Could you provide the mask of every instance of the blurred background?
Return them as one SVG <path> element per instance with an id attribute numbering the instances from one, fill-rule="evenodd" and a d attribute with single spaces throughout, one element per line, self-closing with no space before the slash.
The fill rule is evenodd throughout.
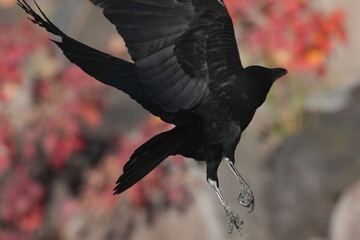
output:
<path id="1" fill-rule="evenodd" d="M 243 66 L 254 64 L 288 68 L 290 74 L 276 82 L 268 97 L 243 136 L 237 150 L 236 165 L 253 190 L 256 201 L 255 211 L 249 215 L 237 202 L 239 186 L 231 172 L 222 165 L 219 170 L 220 185 L 229 203 L 245 221 L 243 237 L 236 233 L 228 234 L 226 216 L 222 206 L 206 182 L 204 166 L 180 157 L 168 159 L 140 182 L 120 196 L 112 196 L 112 190 L 124 164 L 139 145 L 156 134 L 171 127 L 152 117 L 126 95 L 99 83 L 71 64 L 49 40 L 50 35 L 27 20 L 24 12 L 15 4 L 15 0 L 0 0 L 0 240 L 52 239 L 65 240 L 159 239 L 178 240 L 186 239 L 317 240 L 360 240 L 360 34 L 358 30 L 360 22 L 360 2 L 356 0 L 291 0 L 225 0 L 235 25 Z M 120 57 L 128 59 L 126 48 L 112 25 L 103 17 L 100 9 L 93 6 L 86 0 L 38 0 L 39 4 L 50 19 L 67 34 L 93 47 Z"/>

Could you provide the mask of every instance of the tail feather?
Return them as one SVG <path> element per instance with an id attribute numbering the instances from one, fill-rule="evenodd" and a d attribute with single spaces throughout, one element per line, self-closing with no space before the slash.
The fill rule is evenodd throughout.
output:
<path id="1" fill-rule="evenodd" d="M 182 148 L 186 142 L 186 131 L 182 128 L 176 127 L 171 130 L 166 132 L 161 133 L 152 138 L 137 149 L 130 158 L 130 159 L 125 165 L 123 169 L 123 173 L 117 181 L 117 185 L 114 189 L 114 194 L 119 194 L 126 190 L 132 186 L 144 177 L 149 173 L 164 160 L 170 155 L 176 154 L 178 150 Z"/>

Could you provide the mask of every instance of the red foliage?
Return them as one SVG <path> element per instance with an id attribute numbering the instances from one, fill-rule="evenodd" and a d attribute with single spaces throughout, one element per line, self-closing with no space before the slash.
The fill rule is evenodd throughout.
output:
<path id="1" fill-rule="evenodd" d="M 57 116 L 53 118 L 48 119 L 45 127 L 43 130 L 43 137 L 41 140 L 43 144 L 43 148 L 50 162 L 51 167 L 55 169 L 59 169 L 64 165 L 71 155 L 83 149 L 84 145 L 80 130 L 79 122 L 75 119 L 67 116 Z"/>
<path id="2" fill-rule="evenodd" d="M 23 77 L 22 72 L 19 67 L 22 63 L 25 58 L 38 47 L 42 44 L 48 44 L 44 35 L 37 34 L 33 34 L 35 26 L 30 22 L 25 20 L 16 26 L 8 24 L 0 24 L 0 32 L 5 34 L 0 34 L 0 102 L 9 100 L 13 94 L 14 88 L 20 84 Z"/>
<path id="3" fill-rule="evenodd" d="M 7 120 L 5 116 L 0 116 L 0 179 L 2 175 L 10 166 L 11 160 L 13 156 L 14 151 L 14 147 L 12 141 L 12 132 L 11 130 L 9 121 Z"/>
<path id="4" fill-rule="evenodd" d="M 294 71 L 323 73 L 325 69 L 326 58 L 332 51 L 334 47 L 334 41 L 336 38 L 342 41 L 346 41 L 346 35 L 344 29 L 344 14 L 339 10 L 335 10 L 326 14 L 310 6 L 310 2 L 306 0 L 296 0 L 290 1 L 282 0 L 275 1 L 261 0 L 257 1 L 251 0 L 224 0 L 229 8 L 229 11 L 235 22 L 240 24 L 242 29 L 241 35 L 245 41 L 245 45 L 252 47 L 251 51 L 256 52 L 275 65 L 279 65 Z"/>
<path id="5" fill-rule="evenodd" d="M 6 188 L 4 195 L 4 199 L 1 206 L 1 218 L 5 223 L 14 225 L 18 227 L 21 231 L 31 232 L 37 229 L 41 226 L 43 219 L 44 207 L 43 203 L 44 197 L 44 188 L 40 184 L 29 178 L 23 169 L 16 171 L 13 178 L 9 182 Z"/>

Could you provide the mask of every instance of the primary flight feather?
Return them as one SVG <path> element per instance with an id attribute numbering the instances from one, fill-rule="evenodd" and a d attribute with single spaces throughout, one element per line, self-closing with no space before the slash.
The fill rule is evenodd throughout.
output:
<path id="1" fill-rule="evenodd" d="M 114 190 L 116 195 L 126 190 L 144 177 L 170 155 L 178 154 L 200 161 L 205 161 L 207 168 L 207 180 L 216 193 L 225 209 L 229 222 L 230 232 L 234 226 L 239 230 L 242 221 L 229 206 L 220 191 L 217 170 L 222 160 L 228 165 L 240 182 L 240 194 L 238 200 L 240 204 L 253 210 L 255 205 L 252 192 L 234 165 L 234 153 L 242 133 L 251 121 L 257 108 L 264 102 L 267 94 L 274 81 L 288 72 L 282 68 L 268 68 L 257 66 L 242 67 L 236 42 L 232 21 L 222 0 L 89 0 L 102 9 L 105 16 L 115 26 L 118 33 L 123 37 L 133 62 L 129 62 L 94 49 L 73 39 L 65 34 L 50 21 L 35 2 L 41 15 L 37 14 L 25 0 L 17 0 L 18 5 L 32 16 L 31 20 L 53 34 L 61 37 L 61 41 L 54 41 L 62 50 L 67 58 L 87 73 L 102 82 L 126 93 L 144 108 L 164 121 L 176 125 L 172 130 L 156 135 L 137 149 L 126 164 Z"/>

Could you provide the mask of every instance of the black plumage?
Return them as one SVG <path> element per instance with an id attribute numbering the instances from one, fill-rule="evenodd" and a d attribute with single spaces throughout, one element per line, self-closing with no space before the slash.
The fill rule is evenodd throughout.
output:
<path id="1" fill-rule="evenodd" d="M 89 0 L 94 4 L 102 8 L 106 18 L 115 25 L 118 32 L 123 38 L 134 63 L 114 57 L 85 45 L 69 37 L 55 26 L 37 6 L 42 16 L 38 15 L 24 0 L 18 0 L 18 5 L 33 17 L 32 21 L 43 27 L 49 32 L 61 37 L 61 41 L 54 41 L 63 51 L 66 57 L 87 73 L 102 82 L 126 93 L 146 109 L 164 121 L 176 125 L 173 129 L 155 136 L 137 149 L 126 164 L 114 190 L 116 194 L 123 192 L 141 179 L 170 155 L 180 154 L 187 157 L 206 162 L 208 182 L 216 192 L 225 208 L 231 225 L 239 229 L 242 222 L 234 213 L 223 198 L 218 187 L 217 169 L 222 160 L 226 162 L 239 180 L 241 185 L 239 203 L 245 207 L 254 208 L 254 202 L 251 190 L 234 167 L 234 153 L 242 133 L 251 121 L 257 108 L 264 102 L 267 94 L 274 81 L 287 73 L 286 69 L 278 68 L 273 69 L 257 66 L 243 67 L 240 60 L 231 19 L 222 0 Z"/>

